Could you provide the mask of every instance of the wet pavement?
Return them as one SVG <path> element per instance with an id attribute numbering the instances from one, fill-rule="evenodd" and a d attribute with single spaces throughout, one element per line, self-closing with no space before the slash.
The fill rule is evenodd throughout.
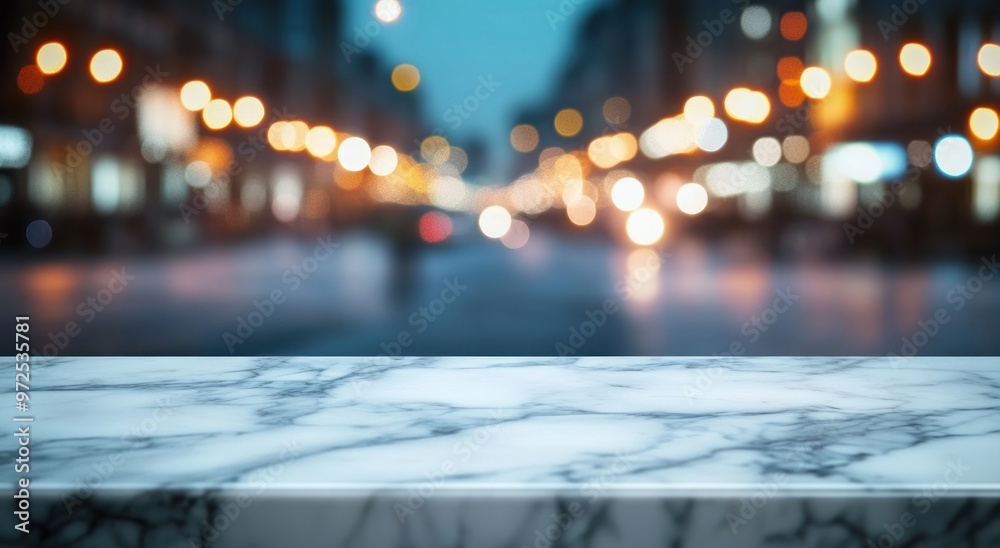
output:
<path id="1" fill-rule="evenodd" d="M 476 240 L 420 249 L 402 262 L 382 240 L 368 234 L 343 234 L 327 239 L 278 239 L 174 255 L 85 261 L 53 258 L 28 262 L 0 261 L 4 308 L 10 315 L 31 315 L 34 352 L 64 355 L 707 355 L 728 353 L 750 355 L 996 355 L 1000 350 L 1000 277 L 985 263 L 881 266 L 867 263 L 771 262 L 746 253 L 731 253 L 694 243 L 675 243 L 668 249 L 637 251 L 606 242 L 584 241 L 539 231 L 523 249 L 509 250 L 496 243 Z"/>

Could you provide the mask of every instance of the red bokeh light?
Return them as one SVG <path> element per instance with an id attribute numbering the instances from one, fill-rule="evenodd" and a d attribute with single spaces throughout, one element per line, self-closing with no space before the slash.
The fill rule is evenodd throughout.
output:
<path id="1" fill-rule="evenodd" d="M 804 13 L 800 12 L 788 12 L 782 17 L 780 23 L 780 28 L 782 36 L 788 40 L 793 41 L 797 41 L 802 39 L 806 33 L 808 28 L 808 20 Z"/>
<path id="2" fill-rule="evenodd" d="M 444 241 L 452 234 L 452 223 L 449 216 L 440 212 L 428 212 L 420 217 L 418 228 L 420 236 L 425 242 L 432 243 L 439 243 Z"/>
<path id="3" fill-rule="evenodd" d="M 23 67 L 18 74 L 17 79 L 18 88 L 25 94 L 35 94 L 42 90 L 44 83 L 43 74 L 36 65 L 32 64 Z"/>

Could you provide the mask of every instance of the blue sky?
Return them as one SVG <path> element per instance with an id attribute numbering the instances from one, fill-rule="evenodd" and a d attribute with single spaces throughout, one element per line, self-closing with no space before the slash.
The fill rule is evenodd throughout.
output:
<path id="1" fill-rule="evenodd" d="M 399 0 L 404 9 L 401 17 L 374 37 L 369 47 L 390 66 L 408 62 L 418 67 L 421 73 L 420 93 L 424 116 L 433 129 L 440 127 L 453 143 L 475 136 L 483 137 L 491 149 L 502 149 L 504 154 L 512 154 L 507 138 L 515 116 L 523 107 L 537 104 L 547 97 L 552 86 L 561 73 L 577 30 L 591 11 L 606 0 L 578 0 L 578 7 L 570 0 Z M 376 0 L 348 0 L 346 17 L 346 35 L 353 38 L 355 26 L 362 26 L 374 20 L 373 9 Z M 465 118 L 453 110 L 454 104 L 463 102 L 491 74 L 496 90 Z M 575 11 L 553 26 L 546 12 L 558 13 L 560 2 L 575 7 Z M 493 162 L 501 159 L 491 150 Z"/>

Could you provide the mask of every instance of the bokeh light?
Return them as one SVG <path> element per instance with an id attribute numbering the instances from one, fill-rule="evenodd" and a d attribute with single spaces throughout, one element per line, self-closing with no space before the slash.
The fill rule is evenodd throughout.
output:
<path id="1" fill-rule="evenodd" d="M 30 222 L 26 228 L 25 235 L 28 242 L 31 246 L 40 249 L 48 246 L 51 241 L 53 236 L 53 232 L 49 223 L 40 219 Z"/>
<path id="2" fill-rule="evenodd" d="M 123 67 L 123 62 L 119 53 L 112 49 L 104 49 L 96 53 L 92 58 L 90 64 L 90 72 L 95 81 L 102 83 L 110 82 L 116 79 L 122 71 Z"/>
<path id="3" fill-rule="evenodd" d="M 937 168 L 944 175 L 955 178 L 960 177 L 968 173 L 972 166 L 974 158 L 973 150 L 968 140 L 961 136 L 955 135 L 941 137 L 935 146 L 934 157 Z"/>
<path id="4" fill-rule="evenodd" d="M 613 97 L 606 100 L 603 105 L 602 112 L 604 118 L 609 124 L 618 125 L 623 125 L 629 120 L 631 113 L 631 105 L 627 100 L 621 97 Z"/>
<path id="5" fill-rule="evenodd" d="M 728 93 L 724 101 L 724 106 L 727 113 L 732 119 L 749 123 L 758 124 L 766 120 L 770 112 L 770 103 L 766 95 L 761 92 L 740 87 L 734 89 Z"/>
<path id="6" fill-rule="evenodd" d="M 932 59 L 930 51 L 925 46 L 915 43 L 908 43 L 901 49 L 899 57 L 902 68 L 907 73 L 914 76 L 923 76 L 929 71 Z"/>
<path id="7" fill-rule="evenodd" d="M 523 221 L 516 219 L 513 220 L 510 228 L 504 236 L 500 239 L 503 245 L 509 249 L 515 250 L 520 248 L 527 244 L 530 237 L 530 231 L 528 225 Z"/>
<path id="8" fill-rule="evenodd" d="M 619 209 L 623 211 L 632 211 L 639 208 L 643 203 L 645 196 L 645 191 L 641 182 L 632 177 L 626 177 L 617 181 L 613 186 L 611 192 L 612 203 Z"/>
<path id="9" fill-rule="evenodd" d="M 859 82 L 868 82 L 873 79 L 877 71 L 877 62 L 875 56 L 869 51 L 861 49 L 850 52 L 845 58 L 844 67 L 847 74 L 852 80 Z"/>
<path id="10" fill-rule="evenodd" d="M 447 214 L 441 212 L 433 211 L 422 214 L 418 223 L 418 231 L 421 238 L 428 243 L 439 243 L 444 241 L 452 234 L 453 226 L 451 219 Z"/>
<path id="11" fill-rule="evenodd" d="M 696 183 L 688 183 L 681 186 L 678 190 L 676 200 L 678 208 L 684 213 L 690 215 L 695 215 L 701 212 L 706 208 L 708 201 L 708 194 L 704 187 Z"/>
<path id="12" fill-rule="evenodd" d="M 782 154 L 782 145 L 778 140 L 772 137 L 765 137 L 756 140 L 752 148 L 752 154 L 756 162 L 760 165 L 766 167 L 770 167 L 775 165 L 781 160 Z"/>
<path id="13" fill-rule="evenodd" d="M 537 148 L 539 141 L 539 136 L 538 132 L 534 126 L 527 124 L 522 124 L 513 128 L 510 134 L 510 141 L 514 149 L 519 152 L 526 153 L 532 152 Z"/>
<path id="14" fill-rule="evenodd" d="M 740 19 L 740 27 L 745 36 L 754 40 L 759 40 L 765 37 L 770 31 L 772 24 L 772 20 L 771 15 L 768 9 L 762 6 L 754 5 L 746 8 L 742 13 Z"/>
<path id="15" fill-rule="evenodd" d="M 707 122 L 715 116 L 715 106 L 711 99 L 705 96 L 695 96 L 688 99 L 684 104 L 683 114 L 686 119 L 693 124 L 701 124 Z"/>
<path id="16" fill-rule="evenodd" d="M 182 105 L 189 111 L 200 111 L 207 105 L 212 98 L 210 88 L 205 82 L 198 80 L 188 81 L 181 89 L 180 96 Z"/>
<path id="17" fill-rule="evenodd" d="M 252 127 L 256 126 L 263 120 L 265 113 L 264 105 L 260 100 L 255 97 L 249 96 L 238 98 L 233 105 L 233 112 L 234 118 L 237 124 L 243 127 Z"/>
<path id="18" fill-rule="evenodd" d="M 800 58 L 792 56 L 787 56 L 780 59 L 777 64 L 776 69 L 777 75 L 782 82 L 791 81 L 798 82 L 805 68 L 804 64 Z"/>
<path id="19" fill-rule="evenodd" d="M 510 228 L 512 223 L 512 219 L 510 214 L 504 207 L 497 205 L 486 207 L 479 216 L 478 224 L 481 231 L 485 236 L 495 239 L 500 238 L 506 234 Z"/>
<path id="20" fill-rule="evenodd" d="M 554 126 L 558 134 L 564 137 L 573 137 L 581 132 L 583 125 L 583 118 L 579 111 L 572 109 L 564 109 L 558 112 L 554 120 Z"/>
<path id="21" fill-rule="evenodd" d="M 706 152 L 715 152 L 722 149 L 728 140 L 728 128 L 722 120 L 717 118 L 710 118 L 709 120 L 699 125 L 695 131 L 695 142 L 698 148 Z"/>
<path id="22" fill-rule="evenodd" d="M 992 43 L 987 43 L 980 48 L 977 58 L 978 64 L 984 74 L 995 77 L 1000 75 L 1000 45 Z"/>
<path id="23" fill-rule="evenodd" d="M 36 55 L 36 64 L 42 73 L 48 75 L 56 74 L 64 68 L 67 62 L 67 52 L 63 45 L 57 42 L 49 42 L 40 47 Z"/>
<path id="24" fill-rule="evenodd" d="M 267 133 L 267 140 L 274 150 L 280 151 L 287 150 L 287 148 L 284 143 L 283 134 L 285 128 L 289 123 L 285 121 L 277 121 L 270 126 Z"/>
<path id="25" fill-rule="evenodd" d="M 969 117 L 969 126 L 972 133 L 978 138 L 982 140 L 991 140 L 996 136 L 1000 127 L 1000 119 L 997 112 L 990 108 L 981 107 L 974 110 Z"/>
<path id="26" fill-rule="evenodd" d="M 777 25 L 781 31 L 781 36 L 786 40 L 790 40 L 795 43 L 803 38 L 806 34 L 806 32 L 809 28 L 809 22 L 805 14 L 800 11 L 791 11 L 781 16 L 781 22 Z"/>
<path id="27" fill-rule="evenodd" d="M 393 147 L 386 145 L 381 145 L 374 148 L 371 153 L 371 158 L 369 164 L 369 168 L 375 175 L 384 176 L 392 174 L 397 168 L 399 161 L 397 153 Z"/>
<path id="28" fill-rule="evenodd" d="M 782 144 L 782 151 L 787 161 L 794 164 L 799 164 L 804 162 L 809 158 L 810 150 L 809 140 L 806 137 L 798 135 L 793 135 L 785 138 Z"/>
<path id="29" fill-rule="evenodd" d="M 205 107 L 202 112 L 203 121 L 209 129 L 218 130 L 225 128 L 230 124 L 233 118 L 233 112 L 228 102 L 222 99 L 213 99 Z"/>
<path id="30" fill-rule="evenodd" d="M 396 21 L 400 17 L 402 10 L 402 6 L 398 0 L 380 0 L 375 4 L 374 12 L 377 18 L 382 22 L 389 23 Z"/>
<path id="31" fill-rule="evenodd" d="M 780 21 L 779 27 L 782 35 L 785 39 L 792 41 L 797 41 L 802 39 L 806 34 L 808 27 L 808 21 L 805 14 L 798 11 L 790 12 L 783 15 Z"/>
<path id="32" fill-rule="evenodd" d="M 369 144 L 363 139 L 359 137 L 351 137 L 344 140 L 337 151 L 338 160 L 341 166 L 348 171 L 355 172 L 361 171 L 367 167 L 371 159 L 371 150 Z"/>
<path id="33" fill-rule="evenodd" d="M 395 88 L 402 92 L 408 92 L 417 88 L 420 82 L 420 74 L 418 69 L 412 64 L 400 64 L 392 71 L 391 80 Z"/>
<path id="34" fill-rule="evenodd" d="M 435 178 L 430 187 L 430 199 L 431 203 L 438 207 L 453 210 L 459 210 L 466 207 L 470 193 L 467 189 L 465 183 L 460 179 L 456 177 L 446 176 Z M 404 155 L 403 158 L 409 158 Z"/>
<path id="35" fill-rule="evenodd" d="M 907 155 L 911 164 L 920 168 L 925 168 L 929 166 L 933 160 L 934 154 L 933 148 L 929 142 L 921 140 L 913 140 L 907 146 Z"/>
<path id="36" fill-rule="evenodd" d="M 806 97 L 798 81 L 799 80 L 782 82 L 779 87 L 779 100 L 783 105 L 794 108 L 800 106 L 804 102 Z"/>
<path id="37" fill-rule="evenodd" d="M 664 233 L 665 225 L 663 218 L 657 211 L 647 208 L 634 211 L 630 214 L 626 223 L 626 232 L 629 238 L 635 243 L 639 245 L 652 245 L 661 239 Z"/>
<path id="38" fill-rule="evenodd" d="M 280 136 L 282 143 L 284 149 L 295 152 L 306 149 L 306 143 L 309 127 L 306 123 L 300 120 L 294 120 L 288 122 L 281 127 L 281 132 Z"/>
<path id="39" fill-rule="evenodd" d="M 803 91 L 808 97 L 816 99 L 821 99 L 827 96 L 832 88 L 832 81 L 828 72 L 821 68 L 817 67 L 809 67 L 804 70 L 800 78 L 800 84 Z"/>
<path id="40" fill-rule="evenodd" d="M 17 85 L 20 91 L 29 95 L 40 92 L 44 86 L 44 80 L 42 72 L 35 64 L 23 66 L 17 75 Z"/>
<path id="41" fill-rule="evenodd" d="M 572 223 L 578 226 L 585 226 L 591 224 L 596 217 L 596 203 L 587 195 L 581 194 L 577 196 L 566 205 L 567 216 Z"/>
<path id="42" fill-rule="evenodd" d="M 325 126 L 314 126 L 307 131 L 305 141 L 306 150 L 313 156 L 319 159 L 324 159 L 330 157 L 336 148 L 336 135 L 332 128 Z M 350 170 L 354 172 L 359 170 Z"/>
<path id="43" fill-rule="evenodd" d="M 420 149 L 421 155 L 426 161 L 434 165 L 441 165 L 445 163 L 449 160 L 451 152 L 451 148 L 448 142 L 443 136 L 433 135 L 424 139 L 421 143 Z"/>

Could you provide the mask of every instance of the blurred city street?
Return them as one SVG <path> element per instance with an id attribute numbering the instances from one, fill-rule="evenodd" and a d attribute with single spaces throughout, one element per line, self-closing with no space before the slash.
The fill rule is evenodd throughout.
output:
<path id="1" fill-rule="evenodd" d="M 65 343 L 58 355 L 231 355 L 223 333 L 238 335 L 239 318 L 247 319 L 277 288 L 287 297 L 243 342 L 232 344 L 236 355 L 515 355 L 560 355 L 558 342 L 571 351 L 564 355 L 727 355 L 738 342 L 746 355 L 869 355 L 902 354 L 907 338 L 918 355 L 989 355 L 1000 351 L 996 310 L 1000 307 L 1000 280 L 985 280 L 967 300 L 956 288 L 978 276 L 978 265 L 947 263 L 930 266 L 906 265 L 884 268 L 862 263 L 822 263 L 812 260 L 773 265 L 760 259 L 708 248 L 693 240 L 638 261 L 611 245 L 542 232 L 517 252 L 498 246 L 458 244 L 449 249 L 427 248 L 413 257 L 414 285 L 398 294 L 391 273 L 398 266 L 388 246 L 369 234 L 354 232 L 334 236 L 340 246 L 310 274 L 282 276 L 312 254 L 315 241 L 275 239 L 223 249 L 204 250 L 171 258 L 116 259 L 80 266 L 65 260 L 43 260 L 29 266 L 0 263 L 0 280 L 5 288 L 22 287 L 18 293 L 7 291 L 5 309 L 12 313 L 31 312 L 40 351 L 54 352 L 61 337 Z M 135 278 L 103 307 L 97 294 L 108 287 L 116 271 Z M 593 333 L 585 326 L 610 299 L 619 307 Z M 915 334 L 944 309 L 950 319 L 926 338 Z M 796 300 L 770 318 L 765 312 L 784 290 Z M 460 287 L 452 303 L 434 305 L 450 282 Z M 412 339 L 406 347 L 392 346 L 405 331 Z M 77 336 L 65 335 L 69 320 L 80 326 Z M 582 332 L 583 344 L 578 347 L 572 331 Z"/>
<path id="2" fill-rule="evenodd" d="M 0 78 L 0 301 L 9 313 L 32 318 L 33 352 L 54 355 L 986 355 L 1000 352 L 1000 292 L 994 258 L 1000 250 L 1000 10 L 995 0 L 889 3 L 854 0 L 721 0 L 662 2 L 651 0 L 513 0 L 501 3 L 309 0 L 284 3 L 98 0 L 90 4 L 16 0 L 0 7 L 12 54 Z"/>

